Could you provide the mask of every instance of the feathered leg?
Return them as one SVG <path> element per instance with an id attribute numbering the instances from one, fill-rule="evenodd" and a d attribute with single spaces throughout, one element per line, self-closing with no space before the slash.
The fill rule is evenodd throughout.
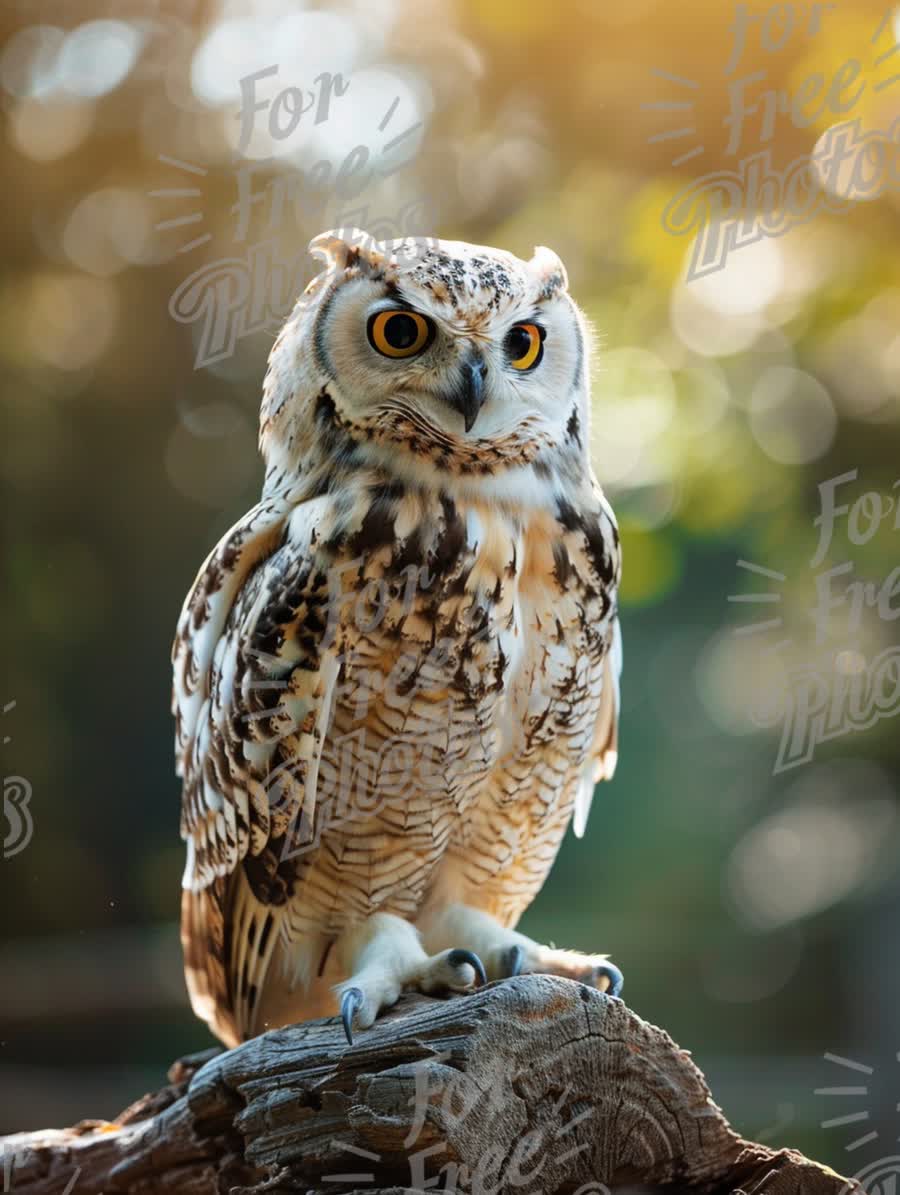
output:
<path id="1" fill-rule="evenodd" d="M 410 922 L 391 914 L 377 913 L 341 935 L 337 943 L 342 968 L 351 976 L 337 987 L 345 1032 L 351 1045 L 353 1023 L 362 1028 L 370 1028 L 381 1010 L 394 1004 L 404 989 L 416 989 L 426 993 L 446 991 L 464 992 L 485 981 L 485 973 L 479 957 L 471 951 L 452 947 L 429 956 L 423 947 L 418 932 Z"/>
<path id="2" fill-rule="evenodd" d="M 458 903 L 446 906 L 420 925 L 423 942 L 427 950 L 436 951 L 450 941 L 459 942 L 483 959 L 488 978 L 494 980 L 531 972 L 552 974 L 580 981 L 616 997 L 620 994 L 623 984 L 622 972 L 603 955 L 591 954 L 545 946 L 514 930 L 506 928 L 485 912 Z"/>

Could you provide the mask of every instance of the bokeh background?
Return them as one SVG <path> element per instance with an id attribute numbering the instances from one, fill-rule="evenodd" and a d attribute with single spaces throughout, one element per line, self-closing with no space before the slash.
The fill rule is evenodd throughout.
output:
<path id="1" fill-rule="evenodd" d="M 358 222 L 380 237 L 421 232 L 504 246 L 526 257 L 537 243 L 557 249 L 598 335 L 593 404 L 592 456 L 623 527 L 625 660 L 620 771 L 597 796 L 586 839 L 571 839 L 522 928 L 566 945 L 609 950 L 627 973 L 627 1001 L 692 1051 L 733 1121 L 746 1134 L 800 1147 L 848 1174 L 897 1150 L 900 1034 L 898 747 L 897 659 L 883 656 L 881 718 L 867 728 L 872 660 L 896 644 L 900 419 L 900 225 L 890 126 L 900 115 L 900 19 L 880 3 L 774 4 L 645 0 L 558 0 L 552 5 L 495 0 L 241 0 L 196 4 L 20 0 L 0 12 L 4 171 L 0 305 L 5 545 L 3 770 L 30 785 L 33 834 L 23 849 L 5 804 L 0 1062 L 3 1131 L 112 1115 L 161 1079 L 172 1058 L 210 1042 L 186 1006 L 176 925 L 182 855 L 169 709 L 169 645 L 180 603 L 208 547 L 254 500 L 262 478 L 254 430 L 262 375 L 277 326 L 312 272 L 304 246 L 323 227 Z M 721 269 L 687 279 L 695 228 L 676 236 L 663 225 L 667 203 L 694 182 L 769 151 L 773 171 L 811 154 L 836 123 L 850 120 L 880 148 L 823 181 L 832 209 L 729 252 Z M 826 694 L 846 732 L 778 765 L 784 718 L 802 728 L 801 693 Z M 854 471 L 834 491 L 856 514 L 838 515 L 827 553 L 815 564 L 821 483 Z M 818 632 L 813 615 L 823 572 L 849 561 Z M 852 580 L 887 589 L 880 606 L 845 596 Z M 893 160 L 894 191 L 860 184 Z M 737 94 L 756 110 L 728 123 Z"/>

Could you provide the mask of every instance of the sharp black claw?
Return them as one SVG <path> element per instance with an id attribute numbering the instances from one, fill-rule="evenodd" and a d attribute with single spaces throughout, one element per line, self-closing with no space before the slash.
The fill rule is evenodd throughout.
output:
<path id="1" fill-rule="evenodd" d="M 483 965 L 479 957 L 471 951 L 463 949 L 454 949 L 449 952 L 447 959 L 448 963 L 453 967 L 457 967 L 467 963 L 472 966 L 476 973 L 480 985 L 487 984 L 487 976 Z"/>
<path id="2" fill-rule="evenodd" d="M 613 964 L 608 962 L 598 965 L 595 970 L 598 977 L 605 976 L 610 980 L 610 985 L 605 994 L 615 997 L 619 997 L 623 987 L 624 979 L 622 972 Z"/>
<path id="3" fill-rule="evenodd" d="M 522 949 L 519 945 L 512 945 L 505 953 L 503 957 L 503 964 L 506 977 L 513 977 L 518 976 L 521 972 L 524 960 L 524 953 Z"/>
<path id="4" fill-rule="evenodd" d="M 345 990 L 341 999 L 341 1018 L 348 1044 L 353 1045 L 352 1024 L 354 1015 L 363 1004 L 365 999 L 364 994 L 358 987 L 352 987 Z"/>

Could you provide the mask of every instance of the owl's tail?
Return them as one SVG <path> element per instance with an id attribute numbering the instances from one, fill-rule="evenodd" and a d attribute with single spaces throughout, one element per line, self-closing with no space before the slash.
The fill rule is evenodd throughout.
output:
<path id="1" fill-rule="evenodd" d="M 228 877 L 216 878 L 208 888 L 198 891 L 182 890 L 181 935 L 186 983 L 192 1007 L 196 1015 L 207 1023 L 214 1034 L 229 1048 L 240 1043 L 242 1034 L 234 1013 L 229 986 L 225 937 Z"/>

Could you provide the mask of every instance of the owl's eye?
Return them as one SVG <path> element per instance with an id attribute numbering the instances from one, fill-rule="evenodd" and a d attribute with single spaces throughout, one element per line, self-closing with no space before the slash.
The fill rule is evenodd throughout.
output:
<path id="1" fill-rule="evenodd" d="M 382 355 L 392 358 L 403 358 L 410 357 L 422 351 L 432 341 L 434 328 L 430 321 L 418 313 L 402 310 L 389 310 L 377 313 L 369 318 L 367 329 L 367 333 L 370 344 Z"/>
<path id="2" fill-rule="evenodd" d="M 531 323 L 516 324 L 506 336 L 504 347 L 510 366 L 519 371 L 527 371 L 537 367 L 542 357 L 545 331 L 541 326 Z"/>

